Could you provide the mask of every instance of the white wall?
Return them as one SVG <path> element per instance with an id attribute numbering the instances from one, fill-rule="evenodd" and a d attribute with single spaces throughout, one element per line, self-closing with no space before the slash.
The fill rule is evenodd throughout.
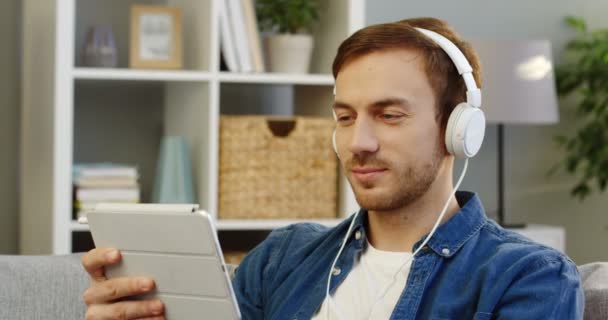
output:
<path id="1" fill-rule="evenodd" d="M 509 222 L 539 223 L 564 226 L 566 230 L 567 252 L 578 264 L 599 260 L 608 261 L 608 249 L 602 246 L 608 242 L 608 193 L 593 196 L 581 204 L 569 196 L 569 190 L 576 180 L 563 174 L 547 178 L 546 170 L 564 155 L 552 142 L 553 135 L 571 133 L 575 119 L 573 112 L 568 109 L 569 104 L 561 101 L 560 124 L 548 126 L 507 126 L 505 133 L 506 207 Z M 373 24 L 420 16 L 432 16 L 443 19 L 455 27 L 464 38 L 548 39 L 552 41 L 554 54 L 558 62 L 565 42 L 574 35 L 563 22 L 563 17 L 572 14 L 584 16 L 593 28 L 608 27 L 608 20 L 603 18 L 608 10 L 608 0 L 544 0 L 526 1 L 522 0 L 502 1 L 472 0 L 447 1 L 435 0 L 417 1 L 376 0 L 367 2 L 366 24 Z M 495 178 L 496 144 L 496 129 L 491 125 L 480 156 L 473 160 L 470 173 L 463 183 L 465 188 L 479 192 L 488 211 L 494 210 L 496 206 L 496 182 Z"/>
<path id="2" fill-rule="evenodd" d="M 18 249 L 18 193 L 18 179 L 17 175 L 18 169 L 19 109 L 19 91 L 20 87 L 18 53 L 20 5 L 20 0 L 1 0 L 0 5 L 0 60 L 0 254 L 16 253 Z"/>

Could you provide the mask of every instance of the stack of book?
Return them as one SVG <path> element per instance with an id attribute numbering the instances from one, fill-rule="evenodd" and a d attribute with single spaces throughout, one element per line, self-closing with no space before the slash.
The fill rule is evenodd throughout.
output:
<path id="1" fill-rule="evenodd" d="M 254 0 L 226 0 L 221 2 L 222 4 L 220 9 L 221 47 L 225 63 L 230 72 L 254 72 L 258 73 L 265 72 L 260 37 L 254 5 Z"/>
<path id="2" fill-rule="evenodd" d="M 86 213 L 94 208 L 96 204 L 104 202 L 121 203 L 136 203 L 140 202 L 140 189 L 138 181 L 139 176 L 137 168 L 133 166 L 108 163 L 97 163 L 95 164 L 78 164 L 74 166 L 73 171 L 74 199 L 74 218 L 77 219 L 86 215 Z"/>

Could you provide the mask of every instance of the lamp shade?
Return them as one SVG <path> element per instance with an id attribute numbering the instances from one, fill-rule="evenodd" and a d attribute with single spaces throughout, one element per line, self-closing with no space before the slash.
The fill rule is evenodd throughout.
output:
<path id="1" fill-rule="evenodd" d="M 516 124 L 547 124 L 559 122 L 559 118 L 550 41 L 543 40 L 477 40 L 470 42 L 480 56 L 482 67 L 482 108 L 489 123 Z"/>

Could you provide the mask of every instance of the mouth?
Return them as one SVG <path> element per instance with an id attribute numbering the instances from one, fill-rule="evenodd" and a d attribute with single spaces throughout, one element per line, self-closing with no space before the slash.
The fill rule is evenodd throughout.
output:
<path id="1" fill-rule="evenodd" d="M 387 169 L 385 168 L 356 168 L 351 170 L 351 172 L 354 178 L 363 183 L 368 182 L 372 182 L 372 181 L 377 179 L 383 175 Z"/>

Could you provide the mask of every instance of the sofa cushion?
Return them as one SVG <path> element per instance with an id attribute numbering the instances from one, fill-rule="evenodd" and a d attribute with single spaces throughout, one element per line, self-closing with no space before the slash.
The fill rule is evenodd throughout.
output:
<path id="1" fill-rule="evenodd" d="M 12 256 L 0 255 L 0 319 L 10 319 L 71 320 L 84 319 L 86 308 L 82 295 L 89 285 L 89 279 L 80 261 L 81 255 L 74 254 L 63 256 Z"/>
<path id="2" fill-rule="evenodd" d="M 604 320 L 608 319 L 608 263 L 589 263 L 591 264 L 582 265 L 578 267 L 581 278 L 585 296 L 585 305 L 584 320 Z"/>

